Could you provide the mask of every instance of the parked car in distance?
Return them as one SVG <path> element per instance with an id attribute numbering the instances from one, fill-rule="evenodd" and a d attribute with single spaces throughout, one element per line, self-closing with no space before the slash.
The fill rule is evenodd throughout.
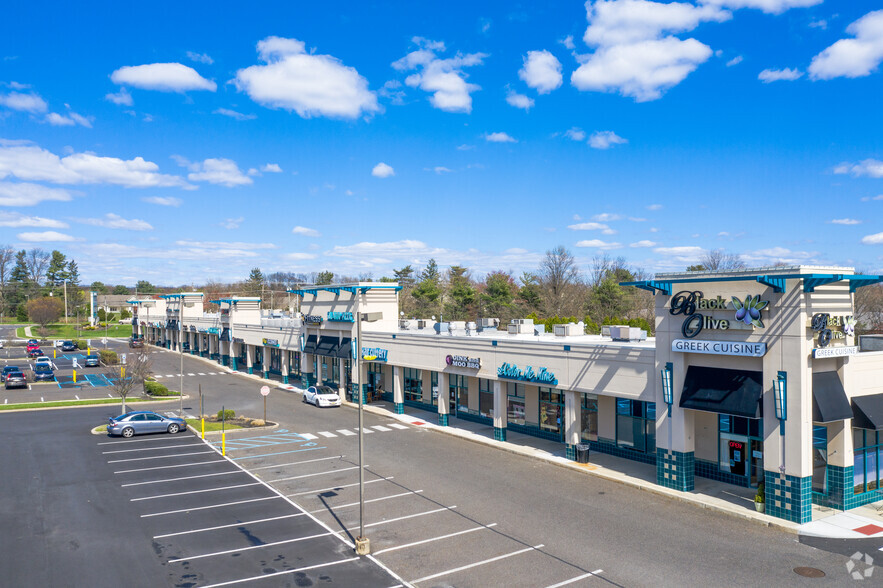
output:
<path id="1" fill-rule="evenodd" d="M 6 375 L 11 372 L 19 372 L 23 369 L 17 366 L 9 365 L 8 365 L 3 367 L 2 372 L 2 378 L 5 382 Z"/>
<path id="2" fill-rule="evenodd" d="M 2 340 L 0 340 L 0 349 L 3 349 L 4 347 L 4 341 Z"/>
<path id="3" fill-rule="evenodd" d="M 38 346 L 39 344 L 38 340 L 34 339 L 29 339 L 27 343 L 29 345 L 31 345 Z"/>
<path id="4" fill-rule="evenodd" d="M 50 358 L 46 356 L 41 356 L 36 358 L 35 363 L 35 367 L 41 365 L 46 365 L 50 367 L 52 367 L 52 363 L 51 358 Z"/>
<path id="5" fill-rule="evenodd" d="M 27 354 L 28 358 L 34 358 L 44 356 L 44 354 L 42 350 L 38 347 L 35 349 L 29 350 Z"/>
<path id="6" fill-rule="evenodd" d="M 130 338 L 129 343 L 129 347 L 132 348 L 143 348 L 144 343 L 142 339 L 138 338 Z"/>
<path id="7" fill-rule="evenodd" d="M 40 346 L 34 341 L 36 340 L 33 340 L 29 341 L 26 347 L 27 352 L 29 353 L 34 350 L 40 348 Z M 35 342 L 30 342 L 33 341 Z"/>
<path id="8" fill-rule="evenodd" d="M 86 356 L 84 362 L 85 367 L 96 367 L 100 366 L 100 355 L 93 353 Z"/>
<path id="9" fill-rule="evenodd" d="M 108 434 L 129 438 L 136 434 L 142 434 L 164 432 L 174 434 L 186 428 L 186 423 L 182 418 L 164 416 L 151 411 L 134 411 L 115 417 L 109 418 L 107 429 Z"/>
<path id="10" fill-rule="evenodd" d="M 304 394 L 303 399 L 304 402 L 313 404 L 318 407 L 324 407 L 341 406 L 341 399 L 336 389 L 326 386 L 310 386 Z"/>
<path id="11" fill-rule="evenodd" d="M 54 381 L 54 372 L 50 365 L 44 364 L 37 364 L 34 368 L 34 381 Z"/>
<path id="12" fill-rule="evenodd" d="M 27 381 L 22 371 L 14 371 L 6 374 L 4 381 L 5 385 L 5 389 L 18 388 L 27 388 Z"/>
<path id="13" fill-rule="evenodd" d="M 63 351 L 73 351 L 77 350 L 77 346 L 71 341 L 67 340 L 62 342 L 61 349 Z"/>

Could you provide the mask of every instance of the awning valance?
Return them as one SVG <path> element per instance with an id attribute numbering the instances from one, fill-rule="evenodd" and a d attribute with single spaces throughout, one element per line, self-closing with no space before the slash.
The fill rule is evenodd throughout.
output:
<path id="1" fill-rule="evenodd" d="M 762 372 L 695 366 L 689 366 L 687 372 L 679 404 L 680 408 L 685 408 L 752 418 L 757 418 L 761 415 L 759 401 L 762 395 Z"/>
<path id="2" fill-rule="evenodd" d="M 349 359 L 351 357 L 352 347 L 352 340 L 349 338 L 345 338 L 341 340 L 341 341 L 339 346 L 337 350 L 337 357 L 345 359 Z"/>
<path id="3" fill-rule="evenodd" d="M 813 410 L 813 421 L 824 423 L 833 422 L 853 418 L 853 412 L 841 381 L 836 371 L 813 373 L 812 378 Z"/>
<path id="4" fill-rule="evenodd" d="M 305 353 L 313 354 L 316 353 L 317 341 L 317 335 L 310 335 L 306 338 L 305 345 L 303 351 Z"/>
<path id="5" fill-rule="evenodd" d="M 318 344 L 315 353 L 319 355 L 327 356 L 336 357 L 336 352 L 339 345 L 339 341 L 337 337 L 327 336 L 320 336 Z"/>
<path id="6" fill-rule="evenodd" d="M 875 394 L 873 395 L 861 396 L 852 398 L 853 418 L 853 427 L 875 430 L 883 430 L 883 394 Z"/>

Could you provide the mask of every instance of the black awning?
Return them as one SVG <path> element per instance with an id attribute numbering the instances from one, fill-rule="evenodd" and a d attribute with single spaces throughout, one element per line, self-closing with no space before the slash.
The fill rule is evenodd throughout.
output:
<path id="1" fill-rule="evenodd" d="M 694 366 L 689 366 L 687 372 L 679 404 L 683 408 L 754 418 L 760 417 L 759 400 L 762 395 L 762 372 Z"/>
<path id="2" fill-rule="evenodd" d="M 816 422 L 826 423 L 853 418 L 853 412 L 841 381 L 837 372 L 830 372 L 812 373 L 813 414 L 812 419 Z"/>
<path id="3" fill-rule="evenodd" d="M 883 430 L 883 394 L 876 394 L 872 395 L 862 396 L 852 398 L 853 415 L 853 427 L 875 430 Z"/>
<path id="4" fill-rule="evenodd" d="M 337 350 L 337 358 L 350 359 L 351 355 L 352 342 L 350 338 L 345 338 L 341 340 L 341 341 L 339 346 Z"/>
<path id="5" fill-rule="evenodd" d="M 305 346 L 302 352 L 312 354 L 316 353 L 317 341 L 317 335 L 310 335 L 306 339 Z"/>
<path id="6" fill-rule="evenodd" d="M 315 354 L 326 356 L 336 356 L 336 352 L 339 344 L 338 338 L 331 336 L 320 336 Z"/>
<path id="7" fill-rule="evenodd" d="M 220 336 L 220 340 L 223 341 L 232 341 L 232 334 L 230 329 L 228 328 L 224 328 L 221 333 Z"/>

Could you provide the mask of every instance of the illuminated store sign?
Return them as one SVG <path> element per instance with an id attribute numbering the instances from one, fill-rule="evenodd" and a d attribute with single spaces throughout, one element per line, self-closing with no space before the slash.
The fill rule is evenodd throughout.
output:
<path id="1" fill-rule="evenodd" d="M 725 330 L 751 328 L 764 328 L 761 311 L 768 306 L 769 301 L 760 300 L 760 295 L 748 295 L 744 301 L 732 296 L 730 301 L 718 296 L 714 298 L 704 298 L 702 291 L 682 291 L 677 293 L 672 297 L 670 305 L 670 315 L 677 315 L 683 314 L 685 318 L 681 330 L 684 337 L 689 338 L 695 337 L 704 329 L 712 329 Z M 701 310 L 711 311 L 716 310 L 735 310 L 734 320 L 716 318 L 697 312 Z"/>
<path id="2" fill-rule="evenodd" d="M 840 357 L 852 355 L 857 355 L 859 352 L 859 346 L 838 346 L 840 347 L 818 348 L 813 349 L 813 358 L 821 358 Z"/>
<path id="3" fill-rule="evenodd" d="M 474 369 L 481 369 L 481 362 L 480 358 L 471 358 L 466 356 L 456 355 L 446 355 L 446 364 L 450 366 Z"/>
<path id="4" fill-rule="evenodd" d="M 807 326 L 814 332 L 813 337 L 814 341 L 818 348 L 824 348 L 833 342 L 846 343 L 847 337 L 854 337 L 856 321 L 853 315 L 832 315 L 828 313 L 815 313 Z"/>
<path id="5" fill-rule="evenodd" d="M 534 372 L 532 366 L 529 366 L 524 370 L 517 369 L 517 365 L 505 363 L 497 369 L 497 377 L 550 385 L 555 386 L 559 383 L 554 374 L 545 368 L 540 368 L 539 372 Z"/>
<path id="6" fill-rule="evenodd" d="M 387 360 L 388 350 L 379 348 L 370 348 L 362 347 L 362 359 L 366 361 L 377 362 L 386 362 Z"/>
<path id="7" fill-rule="evenodd" d="M 264 346 L 275 347 L 279 347 L 279 342 L 275 339 L 263 338 L 262 341 L 262 345 Z"/>
<path id="8" fill-rule="evenodd" d="M 339 312 L 329 311 L 327 314 L 327 320 L 331 321 L 346 322 L 355 322 L 354 316 L 352 312 Z"/>
<path id="9" fill-rule="evenodd" d="M 766 352 L 766 343 L 760 342 L 737 342 L 676 339 L 672 341 L 671 351 L 720 355 L 729 355 L 751 357 L 763 357 Z"/>
<path id="10" fill-rule="evenodd" d="M 322 324 L 323 320 L 324 320 L 322 316 L 318 315 L 304 315 L 304 322 L 310 324 Z"/>

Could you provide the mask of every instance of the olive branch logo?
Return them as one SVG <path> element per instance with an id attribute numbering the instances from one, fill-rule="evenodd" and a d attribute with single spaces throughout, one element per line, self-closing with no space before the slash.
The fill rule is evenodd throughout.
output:
<path id="1" fill-rule="evenodd" d="M 760 328 L 764 327 L 762 320 L 761 311 L 769 305 L 769 301 L 760 301 L 760 295 L 753 296 L 748 295 L 743 302 L 735 296 L 731 297 L 734 307 L 736 310 L 735 316 L 736 320 L 744 322 L 745 324 Z"/>

